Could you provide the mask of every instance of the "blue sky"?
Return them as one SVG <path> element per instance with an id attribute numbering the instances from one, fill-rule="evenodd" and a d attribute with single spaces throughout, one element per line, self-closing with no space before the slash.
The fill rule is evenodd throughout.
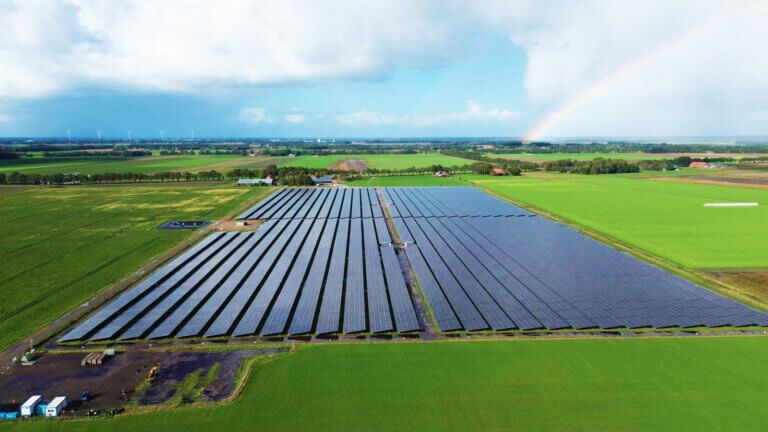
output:
<path id="1" fill-rule="evenodd" d="M 158 137 L 163 129 L 168 137 L 190 137 L 194 128 L 197 137 L 419 137 L 484 136 L 542 138 L 597 136 L 768 135 L 768 91 L 766 50 L 768 4 L 761 2 L 652 1 L 634 4 L 599 1 L 556 1 L 544 3 L 523 0 L 444 2 L 371 1 L 364 4 L 339 0 L 316 2 L 298 0 L 251 2 L 236 0 L 213 2 L 194 0 L 153 4 L 136 0 L 59 0 L 48 5 L 12 0 L 0 4 L 0 136 L 57 136 L 94 137 L 99 129 L 104 137 Z"/>
<path id="2" fill-rule="evenodd" d="M 194 94 L 120 90 L 116 89 L 81 88 L 48 98 L 25 101 L 17 106 L 18 118 L 4 135 L 65 136 L 69 128 L 73 137 L 94 137 L 99 129 L 104 137 L 125 138 L 130 129 L 134 138 L 158 137 L 163 129 L 167 137 L 189 138 L 194 130 L 197 137 L 310 136 L 360 137 L 365 136 L 390 137 L 411 136 L 510 136 L 521 133 L 521 119 L 507 121 L 439 122 L 432 126 L 415 126 L 403 122 L 369 121 L 349 122 L 339 121 L 337 117 L 363 112 L 373 117 L 389 115 L 400 117 L 425 115 L 448 116 L 467 111 L 467 101 L 472 101 L 483 107 L 496 107 L 522 113 L 526 100 L 523 80 L 526 58 L 524 52 L 509 41 L 499 37 L 486 37 L 477 51 L 453 63 L 425 70 L 401 67 L 394 68 L 383 76 L 337 82 L 246 86 Z M 240 111 L 250 107 L 263 108 L 267 119 L 257 122 L 240 119 Z M 292 115 L 293 123 L 285 118 Z"/>

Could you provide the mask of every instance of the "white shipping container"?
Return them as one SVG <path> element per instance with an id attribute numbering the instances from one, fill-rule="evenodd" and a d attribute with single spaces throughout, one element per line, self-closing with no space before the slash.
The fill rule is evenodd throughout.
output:
<path id="1" fill-rule="evenodd" d="M 45 412 L 46 417 L 53 417 L 58 416 L 63 409 L 67 406 L 67 398 L 64 396 L 58 396 L 53 399 L 49 404 L 46 409 L 46 414 Z"/>
<path id="2" fill-rule="evenodd" d="M 39 404 L 42 399 L 41 395 L 34 395 L 29 398 L 20 408 L 20 415 L 23 417 L 32 417 L 35 413 L 35 407 Z"/>

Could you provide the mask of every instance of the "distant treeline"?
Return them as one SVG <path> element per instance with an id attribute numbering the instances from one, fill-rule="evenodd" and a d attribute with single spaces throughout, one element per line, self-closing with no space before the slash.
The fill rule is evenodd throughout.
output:
<path id="1" fill-rule="evenodd" d="M 572 173 L 593 175 L 600 174 L 630 173 L 639 172 L 641 167 L 638 164 L 616 159 L 596 158 L 592 160 L 582 161 L 568 159 L 544 162 L 543 166 L 545 171 L 569 172 Z"/>
<path id="2" fill-rule="evenodd" d="M 501 145 L 494 149 L 485 151 L 491 153 L 536 153 L 541 154 L 564 153 L 631 153 L 638 152 L 659 154 L 668 153 L 704 153 L 708 152 L 719 153 L 768 153 L 768 145 L 764 144 L 744 145 L 723 145 L 701 144 L 632 143 L 626 142 L 579 144 L 552 144 L 543 142 L 533 144 Z"/>
<path id="3" fill-rule="evenodd" d="M 46 151 L 42 153 L 42 156 L 46 158 L 84 157 L 132 157 L 151 156 L 153 152 L 146 150 L 114 150 L 110 151 L 58 151 L 54 152 Z"/>
<path id="4" fill-rule="evenodd" d="M 445 151 L 496 153 L 612 153 L 636 152 L 655 153 L 699 153 L 703 152 L 726 153 L 768 153 L 768 144 L 721 145 L 705 144 L 640 143 L 619 141 L 612 141 L 605 143 L 552 143 L 544 141 L 528 142 L 517 140 L 450 140 L 429 140 L 422 142 L 418 140 L 371 140 L 367 141 L 337 140 L 333 142 L 317 142 L 313 140 L 285 140 L 249 139 L 228 141 L 201 140 L 195 141 L 169 141 L 135 140 L 131 142 L 117 141 L 92 142 L 88 141 L 70 142 L 12 142 L 0 144 L 0 147 L 15 152 L 39 151 L 44 152 L 78 151 L 139 146 L 143 149 L 156 150 L 164 154 L 231 154 L 236 155 L 252 153 L 268 156 L 348 154 L 412 154 L 424 152 Z"/>

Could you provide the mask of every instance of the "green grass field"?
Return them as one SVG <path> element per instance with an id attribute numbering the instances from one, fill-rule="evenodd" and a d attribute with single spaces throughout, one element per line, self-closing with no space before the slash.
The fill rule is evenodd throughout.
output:
<path id="1" fill-rule="evenodd" d="M 379 154 L 339 155 L 313 156 L 299 156 L 287 162 L 282 163 L 281 166 L 292 166 L 312 168 L 326 168 L 332 164 L 342 159 L 364 159 L 369 168 L 384 169 L 404 169 L 412 167 L 424 167 L 437 164 L 445 166 L 463 165 L 474 163 L 471 160 L 434 153 L 427 154 L 413 154 L 401 155 Z"/>
<path id="2" fill-rule="evenodd" d="M 372 187 L 390 187 L 405 186 L 467 186 L 468 184 L 460 176 L 446 177 L 437 177 L 425 175 L 419 176 L 385 176 L 369 177 L 353 181 L 344 181 L 344 184 L 351 186 Z"/>
<path id="3" fill-rule="evenodd" d="M 763 430 L 768 413 L 768 363 L 759 360 L 768 357 L 768 345 L 763 337 L 588 339 L 580 340 L 458 341 L 427 343 L 374 343 L 306 346 L 257 366 L 239 399 L 228 405 L 190 408 L 121 416 L 116 418 L 67 422 L 51 420 L 19 422 L 18 431 L 182 431 L 195 430 L 218 431 L 247 430 L 293 431 L 541 431 L 564 430 L 602 431 Z"/>
<path id="4" fill-rule="evenodd" d="M 486 153 L 485 156 L 490 157 L 495 157 L 507 159 L 513 159 L 535 161 L 547 161 L 567 159 L 578 160 L 591 160 L 598 157 L 609 159 L 634 160 L 653 159 L 673 158 L 673 156 L 657 155 L 652 155 L 640 153 L 556 153 L 536 154 L 514 153 L 497 154 L 493 153 Z"/>
<path id="5" fill-rule="evenodd" d="M 188 237 L 192 231 L 158 231 L 155 227 L 169 220 L 216 219 L 222 217 L 265 190 L 256 188 L 238 188 L 231 186 L 183 186 L 167 187 L 146 185 L 142 186 L 94 186 L 55 188 L 0 186 L 0 267 L 0 348 L 4 349 L 110 286 Z"/>
<path id="6" fill-rule="evenodd" d="M 499 178 L 468 176 L 478 185 L 500 194 L 526 203 L 686 267 L 693 268 L 721 268 L 768 267 L 768 194 L 768 190 L 644 180 L 636 175 L 589 176 L 536 174 L 517 178 Z M 759 207 L 711 208 L 702 207 L 706 202 L 759 202 Z"/>
<path id="7" fill-rule="evenodd" d="M 167 171 L 187 171 L 194 172 L 214 170 L 221 172 L 229 171 L 235 168 L 260 168 L 272 163 L 277 164 L 287 159 L 274 157 L 249 157 L 216 155 L 214 156 L 153 156 L 133 158 L 113 158 L 99 157 L 77 158 L 35 158 L 12 160 L 0 160 L 0 172 L 10 173 L 15 171 L 30 174 L 47 174 L 79 172 L 83 174 L 130 172 L 149 174 Z"/>

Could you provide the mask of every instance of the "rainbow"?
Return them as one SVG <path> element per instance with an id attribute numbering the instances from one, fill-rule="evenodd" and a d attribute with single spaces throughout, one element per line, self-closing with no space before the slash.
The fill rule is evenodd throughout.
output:
<path id="1" fill-rule="evenodd" d="M 524 136 L 523 140 L 528 142 L 542 140 L 558 125 L 580 108 L 595 98 L 606 89 L 633 71 L 638 70 L 641 66 L 662 55 L 689 42 L 719 26 L 727 24 L 756 12 L 760 9 L 768 9 L 768 3 L 761 1 L 756 1 L 746 7 L 726 16 L 717 16 L 693 27 L 659 46 L 644 53 L 640 56 L 618 67 L 605 77 L 589 86 L 566 101 L 555 110 L 546 115 L 543 119 Z"/>

